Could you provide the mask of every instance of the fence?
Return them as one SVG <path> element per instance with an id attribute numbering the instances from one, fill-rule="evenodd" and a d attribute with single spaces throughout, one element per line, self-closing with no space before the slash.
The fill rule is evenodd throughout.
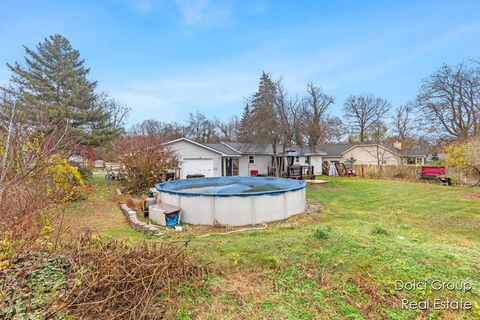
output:
<path id="1" fill-rule="evenodd" d="M 420 173 L 420 166 L 412 165 L 385 165 L 381 166 L 375 165 L 369 165 L 353 164 L 353 170 L 358 176 L 368 178 L 391 178 L 413 180 L 417 180 Z M 479 176 L 467 175 L 457 169 L 450 167 L 446 167 L 446 175 L 453 178 L 458 183 L 467 185 L 471 185 L 478 182 Z"/>

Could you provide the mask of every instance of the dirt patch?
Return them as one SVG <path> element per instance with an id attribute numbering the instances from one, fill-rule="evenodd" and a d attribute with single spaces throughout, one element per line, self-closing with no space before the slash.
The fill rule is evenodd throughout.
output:
<path id="1" fill-rule="evenodd" d="M 346 301 L 363 311 L 369 318 L 381 313 L 383 308 L 386 306 L 400 306 L 400 297 L 395 295 L 385 294 L 385 284 L 380 283 L 367 272 L 361 270 L 357 270 L 357 273 L 347 278 L 345 284 L 338 288 L 338 290 L 343 290 L 343 294 Z M 358 303 L 351 293 L 347 292 L 345 289 L 347 283 L 353 283 L 357 287 L 360 294 L 364 297 L 365 301 L 362 303 Z"/>
<path id="2" fill-rule="evenodd" d="M 215 287 L 215 289 L 221 292 L 237 296 L 239 299 L 253 301 L 258 303 L 262 301 L 268 292 L 274 289 L 273 283 L 271 279 L 271 275 L 274 271 L 247 270 L 239 271 L 226 275 Z"/>
<path id="3" fill-rule="evenodd" d="M 249 319 L 257 317 L 263 301 L 271 292 L 274 288 L 272 277 L 272 271 L 254 270 L 239 270 L 227 275 L 212 286 L 211 290 L 221 296 L 228 300 L 239 309 L 243 310 L 241 313 L 237 314 L 236 319 Z M 225 306 L 217 306 L 215 302 L 209 306 L 205 305 L 207 312 L 198 312 L 199 315 L 208 313 L 216 309 L 216 313 Z"/>
<path id="4" fill-rule="evenodd" d="M 472 192 L 468 193 L 465 197 L 467 200 L 476 200 L 480 201 L 480 192 Z"/>

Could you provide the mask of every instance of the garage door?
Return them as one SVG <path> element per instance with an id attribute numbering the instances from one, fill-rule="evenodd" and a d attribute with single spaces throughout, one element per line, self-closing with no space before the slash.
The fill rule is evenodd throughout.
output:
<path id="1" fill-rule="evenodd" d="M 213 166 L 213 159 L 209 158 L 203 158 L 201 159 L 183 159 L 182 164 L 182 178 L 186 178 L 187 175 L 196 174 L 201 174 L 207 177 L 214 177 Z"/>

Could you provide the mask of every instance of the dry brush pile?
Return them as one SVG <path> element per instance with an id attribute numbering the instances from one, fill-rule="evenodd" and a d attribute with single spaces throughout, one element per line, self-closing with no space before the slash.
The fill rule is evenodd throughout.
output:
<path id="1" fill-rule="evenodd" d="M 0 319 L 43 318 L 61 318 L 68 315 L 85 319 L 157 319 L 174 304 L 174 300 L 178 285 L 182 283 L 195 283 L 201 285 L 208 268 L 204 266 L 196 266 L 184 255 L 188 242 L 166 243 L 144 243 L 132 246 L 115 241 L 105 243 L 87 231 L 79 237 L 53 254 L 39 253 L 29 253 L 20 257 L 7 269 L 0 271 Z"/>

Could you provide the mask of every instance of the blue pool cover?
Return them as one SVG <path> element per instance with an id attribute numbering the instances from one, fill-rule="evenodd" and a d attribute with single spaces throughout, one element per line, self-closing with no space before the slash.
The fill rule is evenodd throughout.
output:
<path id="1" fill-rule="evenodd" d="M 237 176 L 235 177 L 221 177 L 199 178 L 186 179 L 176 180 L 160 183 L 155 186 L 158 191 L 174 194 L 189 196 L 209 195 L 210 196 L 240 196 L 263 195 L 283 193 L 289 191 L 293 191 L 305 188 L 306 181 L 282 178 L 262 177 L 243 177 Z"/>

